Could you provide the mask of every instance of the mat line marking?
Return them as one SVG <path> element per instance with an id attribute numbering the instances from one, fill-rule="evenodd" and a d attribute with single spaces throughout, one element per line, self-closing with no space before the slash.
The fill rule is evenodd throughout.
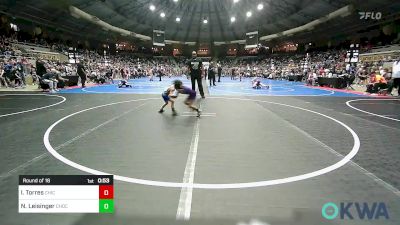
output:
<path id="1" fill-rule="evenodd" d="M 184 173 L 183 183 L 193 185 L 194 181 L 195 165 L 196 163 L 198 147 L 200 131 L 200 119 L 198 118 L 194 126 L 192 138 L 187 160 Z M 189 186 L 190 187 L 182 187 L 181 189 L 176 216 L 176 220 L 188 220 L 190 219 L 192 199 L 193 193 L 193 187 Z M 199 102 L 199 109 L 202 110 L 201 99 Z"/>
<path id="2" fill-rule="evenodd" d="M 353 114 L 343 113 L 350 116 L 356 116 L 371 117 L 375 117 L 375 115 L 371 115 L 367 114 L 368 115 L 362 114 Z M 393 116 L 397 116 L 399 115 L 389 114 L 387 115 L 381 115 L 384 116 L 389 117 Z"/>
<path id="3" fill-rule="evenodd" d="M 367 122 L 375 124 L 379 126 L 385 127 L 385 128 L 394 130 L 399 131 L 400 129 L 398 128 L 389 126 L 375 121 L 371 120 L 368 119 L 363 116 L 361 117 L 360 115 L 350 114 L 338 111 L 336 111 L 334 112 L 336 112 L 343 115 L 351 117 L 355 119 L 363 120 Z M 326 108 L 326 110 L 330 110 L 333 111 L 335 110 L 334 109 L 330 109 Z"/>
<path id="4" fill-rule="evenodd" d="M 55 148 L 56 152 L 57 151 L 82 138 L 113 121 L 120 118 L 125 115 L 140 108 L 146 104 L 148 103 L 144 103 L 140 105 L 117 116 L 114 117 L 100 124 L 95 127 L 89 129 L 77 136 L 67 141 L 56 147 Z M 26 162 L 7 172 L 0 174 L 0 180 L 4 178 L 8 177 L 15 173 L 33 164 L 38 161 L 47 156 L 49 156 L 49 152 L 46 151 L 40 155 L 35 157 L 32 159 Z"/>
<path id="5" fill-rule="evenodd" d="M 350 104 L 351 102 L 366 101 L 400 101 L 400 100 L 396 99 L 355 99 L 353 100 L 347 101 L 346 104 L 349 107 L 355 110 L 371 115 L 387 119 L 395 121 L 400 122 L 400 119 L 396 119 L 391 117 L 388 117 L 383 115 L 377 114 L 362 110 L 353 106 Z"/>
<path id="6" fill-rule="evenodd" d="M 114 179 L 125 182 L 153 186 L 175 188 L 190 187 L 200 189 L 234 189 L 249 188 L 262 187 L 283 184 L 304 180 L 319 176 L 333 171 L 343 166 L 353 158 L 358 153 L 360 146 L 360 141 L 358 136 L 354 130 L 344 123 L 330 116 L 308 109 L 286 104 L 274 102 L 253 99 L 243 98 L 210 97 L 212 99 L 218 99 L 239 100 L 246 101 L 261 102 L 284 106 L 309 112 L 329 119 L 337 123 L 347 129 L 353 137 L 354 143 L 350 152 L 341 160 L 329 166 L 309 173 L 271 180 L 256 181 L 240 183 L 194 183 L 191 185 L 183 183 L 142 179 L 123 176 L 114 174 Z M 43 136 L 43 142 L 46 148 L 55 158 L 72 167 L 85 172 L 98 175 L 111 175 L 109 173 L 90 168 L 70 160 L 61 155 L 51 145 L 49 138 L 52 131 L 58 124 L 67 119 L 81 113 L 100 108 L 134 101 L 160 100 L 157 98 L 148 98 L 146 99 L 140 99 L 123 101 L 105 104 L 92 107 L 73 113 L 62 118 L 55 122 L 48 128 Z"/>
<path id="7" fill-rule="evenodd" d="M 363 103 L 359 102 L 356 104 L 361 105 L 376 105 L 380 104 L 391 105 L 398 105 L 400 104 L 394 103 L 385 103 L 381 102 L 371 103 Z M 384 99 L 367 99 L 370 100 L 386 100 Z M 398 99 L 391 99 L 389 100 L 395 101 Z"/>
<path id="8" fill-rule="evenodd" d="M 374 174 L 356 163 L 351 160 L 350 159 L 349 164 L 359 170 L 374 181 L 388 190 L 392 192 L 399 197 L 400 197 L 400 190 L 399 190 L 392 185 L 379 178 L 379 177 Z M 310 134 L 292 123 L 281 117 L 279 117 L 294 129 L 323 147 L 324 148 L 329 151 L 333 154 L 340 158 L 346 157 L 321 141 L 314 137 Z M 276 115 L 275 113 L 263 107 L 262 106 L 263 109 Z"/>
<path id="9" fill-rule="evenodd" d="M 245 92 L 246 93 L 232 91 L 215 89 L 212 89 L 213 91 L 220 92 L 219 94 L 225 95 L 229 95 L 229 93 L 243 94 L 246 96 L 280 96 L 284 97 L 289 96 L 306 97 L 311 96 L 324 96 L 331 95 L 335 94 L 335 92 L 331 90 L 327 90 L 319 89 L 320 90 L 325 91 L 330 93 L 323 94 L 313 95 L 315 94 L 305 95 L 279 95 L 281 94 L 276 95 L 269 93 L 262 94 Z M 84 92 L 90 93 L 107 94 L 155 94 L 154 91 L 150 91 L 147 93 L 140 93 L 134 92 L 137 90 L 124 92 L 120 91 L 92 91 L 87 89 L 91 88 L 102 87 L 107 87 L 116 86 L 116 84 L 107 84 L 107 85 L 88 87 L 81 89 Z M 203 89 L 208 89 L 204 92 L 210 96 L 212 96 L 212 92 L 211 94 L 207 85 L 203 85 Z M 220 87 L 229 86 L 231 85 L 224 84 Z M 294 85 L 297 86 L 305 87 L 304 85 Z M 284 91 L 272 91 L 275 92 L 286 92 Z M 156 87 L 163 87 L 162 85 L 160 86 L 157 85 Z M 142 83 L 144 82 L 140 81 L 136 83 Z M 131 89 L 125 89 L 128 90 L 133 90 Z M 120 90 L 122 89 L 118 89 L 116 90 Z M 240 84 L 242 83 L 237 83 Z"/>
<path id="10" fill-rule="evenodd" d="M 58 95 L 40 94 L 0 94 L 0 96 L 46 96 L 62 98 L 62 101 L 49 105 L 32 109 L 28 110 L 26 110 L 18 112 L 11 113 L 0 115 L 0 118 L 9 116 L 14 115 L 21 114 L 25 113 L 39 110 L 47 108 L 61 104 L 65 102 L 66 100 L 66 98 L 62 96 Z"/>
<path id="11" fill-rule="evenodd" d="M 196 114 L 197 116 L 197 112 L 184 112 L 181 114 Z M 205 114 L 206 115 L 216 115 L 216 113 L 202 113 L 201 115 Z"/>
<path id="12" fill-rule="evenodd" d="M 186 117 L 198 117 L 197 114 L 195 115 L 179 115 L 177 116 Z M 207 114 L 203 115 L 202 113 L 201 117 L 216 117 L 216 115 L 205 115 Z"/>
<path id="13" fill-rule="evenodd" d="M 235 91 L 221 90 L 215 89 L 213 90 L 217 92 L 219 91 L 221 93 L 215 93 L 224 96 L 228 96 L 232 94 L 240 94 L 246 96 L 256 96 L 254 97 L 261 96 L 286 97 L 308 97 L 325 96 L 329 96 L 335 94 L 335 92 L 333 91 L 327 91 L 331 93 L 329 93 L 316 95 L 312 94 L 308 95 L 298 95 L 294 94 L 290 95 L 284 94 L 276 94 L 266 93 L 262 94 L 258 93 L 240 92 Z M 328 90 L 323 90 L 326 91 Z M 217 97 L 216 95 L 215 97 Z"/>
<path id="14" fill-rule="evenodd" d="M 199 140 L 200 128 L 200 119 L 197 119 L 193 130 L 193 134 L 187 161 L 184 173 L 183 183 L 193 185 L 194 179 L 195 167 Z M 193 191 L 193 186 L 183 187 L 182 186 L 180 194 L 179 202 L 176 215 L 176 219 L 181 220 L 188 220 L 190 219 L 192 199 Z"/>
<path id="15" fill-rule="evenodd" d="M 335 111 L 337 113 L 347 116 L 355 118 L 355 119 L 364 120 L 370 123 L 373 123 L 379 126 L 386 127 L 384 128 L 392 129 L 397 131 L 400 129 L 398 128 L 389 126 L 375 121 L 366 119 L 367 118 L 360 117 L 360 115 L 358 114 L 351 114 L 339 111 L 336 110 L 338 109 L 327 108 L 321 107 L 314 104 L 313 106 L 319 109 L 331 111 Z M 364 115 L 367 116 L 369 115 Z"/>

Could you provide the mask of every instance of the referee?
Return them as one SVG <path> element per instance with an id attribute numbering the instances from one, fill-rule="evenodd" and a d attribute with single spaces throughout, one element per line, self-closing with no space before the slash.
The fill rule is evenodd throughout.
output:
<path id="1" fill-rule="evenodd" d="M 202 84 L 202 75 L 203 67 L 201 59 L 197 58 L 197 54 L 196 51 L 193 51 L 192 54 L 192 59 L 187 62 L 191 79 L 192 89 L 193 90 L 195 90 L 195 84 L 197 80 L 197 82 L 199 91 L 202 98 L 206 98 L 205 97 Z"/>
<path id="2" fill-rule="evenodd" d="M 81 79 L 82 88 L 85 88 L 86 86 L 85 87 L 86 77 L 87 79 L 86 75 L 86 71 L 84 65 L 82 63 L 78 63 L 77 66 L 77 73 L 78 75 Z"/>

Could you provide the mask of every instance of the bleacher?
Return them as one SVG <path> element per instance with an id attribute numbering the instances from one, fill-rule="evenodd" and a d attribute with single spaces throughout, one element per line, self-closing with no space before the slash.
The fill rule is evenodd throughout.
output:
<path id="1" fill-rule="evenodd" d="M 47 46 L 43 45 L 21 42 L 14 41 L 10 43 L 12 45 L 14 49 L 18 49 L 20 52 L 22 56 L 26 57 L 35 58 L 39 58 L 47 60 L 52 60 L 65 62 L 68 60 L 68 56 L 62 53 L 53 50 Z"/>
<path id="2" fill-rule="evenodd" d="M 37 51 L 42 52 L 54 52 L 47 46 L 34 44 L 30 43 L 16 42 L 12 42 L 11 44 L 19 49 L 24 52 L 33 52 Z"/>
<path id="3" fill-rule="evenodd" d="M 371 48 L 369 52 L 372 53 L 386 52 L 395 51 L 400 51 L 400 44 L 396 44 L 394 45 L 390 45 L 375 47 Z"/>

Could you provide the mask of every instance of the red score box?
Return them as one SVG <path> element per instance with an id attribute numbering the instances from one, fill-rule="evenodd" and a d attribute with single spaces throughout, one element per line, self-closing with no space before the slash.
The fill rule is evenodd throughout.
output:
<path id="1" fill-rule="evenodd" d="M 113 189 L 113 185 L 99 185 L 99 199 L 113 199 L 114 195 Z"/>

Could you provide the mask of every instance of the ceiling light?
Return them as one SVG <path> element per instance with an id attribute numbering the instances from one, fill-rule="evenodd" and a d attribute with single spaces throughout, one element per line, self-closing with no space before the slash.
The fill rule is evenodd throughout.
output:
<path id="1" fill-rule="evenodd" d="M 152 11 L 156 10 L 155 9 L 155 6 L 154 5 L 150 5 L 149 9 Z"/>
<path id="2" fill-rule="evenodd" d="M 233 0 L 233 3 L 236 3 L 240 0 Z"/>
<path id="3" fill-rule="evenodd" d="M 207 18 L 206 20 L 205 18 L 203 21 L 204 24 L 207 24 L 208 22 Z"/>
<path id="4" fill-rule="evenodd" d="M 263 4 L 261 3 L 259 4 L 258 4 L 257 8 L 258 10 L 262 10 L 263 8 Z"/>
<path id="5" fill-rule="evenodd" d="M 233 15 L 230 19 L 230 20 L 232 23 L 236 21 L 236 19 Z"/>
<path id="6" fill-rule="evenodd" d="M 173 0 L 174 2 L 178 2 L 178 0 Z"/>
<path id="7" fill-rule="evenodd" d="M 251 17 L 252 16 L 252 12 L 250 11 L 249 10 L 246 14 L 247 17 Z"/>
<path id="8" fill-rule="evenodd" d="M 161 12 L 160 15 L 163 19 L 165 17 L 165 13 L 163 12 Z"/>
<path id="9" fill-rule="evenodd" d="M 176 22 L 180 22 L 181 21 L 180 17 L 176 17 Z"/>

